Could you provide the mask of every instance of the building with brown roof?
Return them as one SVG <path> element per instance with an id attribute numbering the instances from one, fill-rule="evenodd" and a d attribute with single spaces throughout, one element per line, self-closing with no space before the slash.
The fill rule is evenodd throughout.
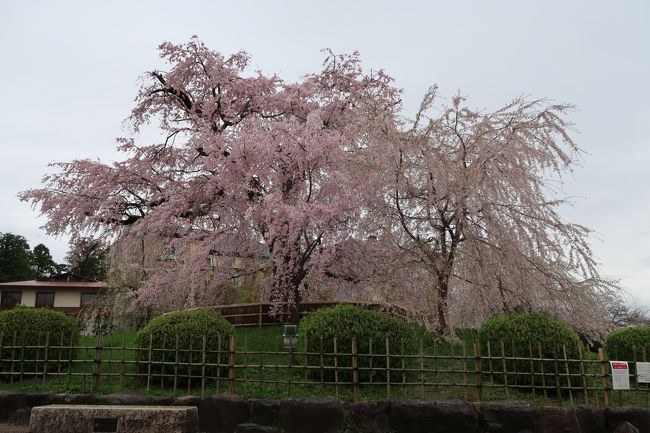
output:
<path id="1" fill-rule="evenodd" d="M 44 280 L 32 280 L 0 283 L 0 311 L 10 309 L 18 305 L 29 307 L 46 307 L 77 315 L 82 307 L 92 301 L 97 294 L 106 290 L 107 284 L 103 282 L 81 278 L 70 274 L 63 274 Z"/>

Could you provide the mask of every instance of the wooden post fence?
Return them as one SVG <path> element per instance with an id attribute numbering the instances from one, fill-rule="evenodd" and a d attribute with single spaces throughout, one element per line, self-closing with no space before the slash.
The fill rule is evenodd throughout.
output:
<path id="1" fill-rule="evenodd" d="M 359 394 L 359 377 L 358 370 L 357 347 L 357 342 L 356 337 L 352 337 L 351 347 L 352 365 L 352 374 L 353 392 L 353 396 L 354 400 L 358 400 Z"/>
<path id="2" fill-rule="evenodd" d="M 103 346 L 103 336 L 100 334 L 98 334 L 96 340 L 95 354 L 94 358 L 93 369 L 93 381 L 92 386 L 91 393 L 94 394 L 98 392 L 100 387 L 101 373 L 101 366 Z"/>
<path id="3" fill-rule="evenodd" d="M 208 393 L 275 390 L 278 396 L 335 395 L 340 398 L 358 400 L 364 396 L 382 393 L 387 397 L 427 398 L 443 396 L 481 402 L 492 399 L 527 398 L 541 404 L 590 404 L 608 407 L 622 405 L 649 405 L 650 388 L 631 371 L 629 392 L 612 393 L 609 359 L 605 349 L 601 347 L 596 354 L 562 345 L 556 348 L 534 341 L 523 352 L 510 351 L 510 342 L 495 345 L 475 339 L 461 347 L 439 342 L 430 347 L 420 339 L 418 345 L 382 338 L 377 342 L 370 339 L 326 339 L 314 337 L 309 348 L 306 334 L 302 337 L 302 345 L 281 348 L 279 332 L 277 342 L 267 342 L 262 348 L 246 336 L 237 346 L 237 337 L 209 340 L 207 334 L 188 339 L 171 334 L 164 338 L 151 334 L 134 345 L 126 341 L 124 334 L 90 337 L 77 346 L 72 335 L 69 345 L 62 336 L 43 333 L 39 340 L 25 341 L 14 332 L 0 332 L 0 383 L 19 390 L 28 389 L 37 381 L 39 387 L 67 392 L 127 392 L 141 390 L 204 395 Z M 640 348 L 628 361 L 633 371 L 636 363 L 646 359 L 647 353 Z"/>
<path id="4" fill-rule="evenodd" d="M 608 378 L 607 371 L 607 361 L 606 361 L 604 349 L 602 347 L 598 349 L 598 353 L 600 364 L 601 377 L 604 393 L 604 403 L 605 407 L 609 407 L 611 402 L 611 397 L 609 389 L 608 381 L 607 376 Z"/>
<path id="5" fill-rule="evenodd" d="M 480 345 L 478 340 L 474 340 L 473 344 L 474 354 L 474 364 L 476 376 L 477 398 L 479 402 L 482 401 L 482 379 L 481 366 L 481 362 Z"/>
<path id="6" fill-rule="evenodd" d="M 235 387 L 235 373 L 236 351 L 236 343 L 235 336 L 231 335 L 230 339 L 229 350 L 228 373 L 228 393 L 234 393 Z"/>

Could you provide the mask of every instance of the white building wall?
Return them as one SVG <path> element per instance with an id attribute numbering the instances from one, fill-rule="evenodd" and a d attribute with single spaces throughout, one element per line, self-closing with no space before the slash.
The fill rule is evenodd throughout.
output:
<path id="1" fill-rule="evenodd" d="M 54 307 L 71 308 L 76 308 L 80 307 L 81 292 L 72 290 L 54 291 Z M 36 299 L 36 290 L 28 289 L 22 289 L 21 305 L 29 307 L 35 307 Z M 47 292 L 45 289 L 43 292 Z"/>
<path id="2" fill-rule="evenodd" d="M 23 289 L 22 292 L 21 301 L 21 305 L 29 307 L 34 307 L 35 305 L 36 291 L 34 290 L 27 290 Z"/>
<path id="3" fill-rule="evenodd" d="M 70 308 L 75 307 L 80 307 L 80 301 L 81 291 L 76 291 L 67 290 L 55 292 L 54 303 L 54 307 L 66 307 Z"/>

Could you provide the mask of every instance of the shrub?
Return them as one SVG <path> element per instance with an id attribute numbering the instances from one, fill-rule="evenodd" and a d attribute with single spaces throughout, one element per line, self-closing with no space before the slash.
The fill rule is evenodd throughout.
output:
<path id="1" fill-rule="evenodd" d="M 638 326 L 616 330 L 609 334 L 606 341 L 607 356 L 611 359 L 634 361 L 636 359 L 640 361 L 644 361 L 644 349 L 646 350 L 645 359 L 650 357 L 650 326 Z"/>
<path id="2" fill-rule="evenodd" d="M 412 354 L 415 348 L 414 339 L 414 329 L 405 322 L 388 314 L 369 310 L 353 305 L 339 305 L 331 308 L 320 309 L 303 318 L 299 325 L 301 343 L 306 337 L 307 351 L 312 353 L 308 357 L 308 362 L 311 366 L 323 364 L 323 369 L 317 368 L 310 371 L 312 377 L 326 381 L 333 381 L 335 377 L 334 370 L 334 338 L 336 338 L 336 353 L 336 363 L 341 369 L 338 373 L 338 381 L 352 381 L 352 375 L 352 337 L 356 337 L 358 358 L 358 376 L 360 382 L 380 382 L 386 380 L 386 337 L 389 342 L 391 381 L 408 374 L 402 367 L 409 368 L 410 360 L 401 355 Z M 321 359 L 320 353 L 329 353 Z M 370 345 L 372 339 L 372 352 Z M 369 356 L 370 353 L 377 356 Z"/>
<path id="3" fill-rule="evenodd" d="M 525 389 L 529 389 L 533 383 L 535 387 L 553 388 L 557 386 L 556 378 L 560 380 L 560 386 L 568 386 L 566 371 L 568 366 L 571 383 L 576 385 L 580 372 L 580 365 L 576 362 L 563 362 L 565 349 L 567 359 L 578 359 L 581 342 L 578 336 L 566 323 L 541 313 L 512 313 L 494 316 L 484 323 L 479 332 L 483 357 L 488 355 L 488 342 L 490 343 L 491 365 L 494 380 L 504 383 L 507 378 L 507 385 Z M 504 375 L 502 355 L 507 358 L 520 357 L 525 359 L 506 359 L 506 373 Z M 531 360 L 531 353 L 533 359 L 541 357 L 547 361 Z"/>
<path id="4" fill-rule="evenodd" d="M 77 344 L 79 337 L 79 327 L 75 319 L 61 312 L 43 308 L 19 307 L 0 313 L 0 333 L 2 340 L 0 347 L 4 347 L 0 355 L 0 371 L 30 373 L 56 370 L 67 366 L 68 360 L 75 356 L 72 347 Z M 15 349 L 8 349 L 7 346 L 22 346 Z M 26 346 L 38 346 L 30 348 Z"/>
<path id="5" fill-rule="evenodd" d="M 217 311 L 210 309 L 193 309 L 167 313 L 156 317 L 137 333 L 136 342 L 139 349 L 137 358 L 140 375 L 150 375 L 153 383 L 164 386 L 173 382 L 175 374 L 177 378 L 177 384 L 186 384 L 193 379 L 198 383 L 203 372 L 203 340 L 205 336 L 206 364 L 221 364 L 220 366 L 212 365 L 205 367 L 205 377 L 225 376 L 227 372 L 228 352 L 230 338 L 234 333 L 234 328 Z M 176 360 L 180 364 L 196 363 L 198 365 L 180 367 L 175 371 Z M 151 355 L 151 363 L 148 362 Z"/>

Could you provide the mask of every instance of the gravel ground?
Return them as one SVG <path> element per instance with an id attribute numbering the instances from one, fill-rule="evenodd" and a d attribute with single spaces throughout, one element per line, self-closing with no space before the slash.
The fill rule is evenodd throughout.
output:
<path id="1" fill-rule="evenodd" d="M 6 424 L 0 424 L 0 433 L 25 433 L 29 432 L 29 427 L 28 425 Z"/>

